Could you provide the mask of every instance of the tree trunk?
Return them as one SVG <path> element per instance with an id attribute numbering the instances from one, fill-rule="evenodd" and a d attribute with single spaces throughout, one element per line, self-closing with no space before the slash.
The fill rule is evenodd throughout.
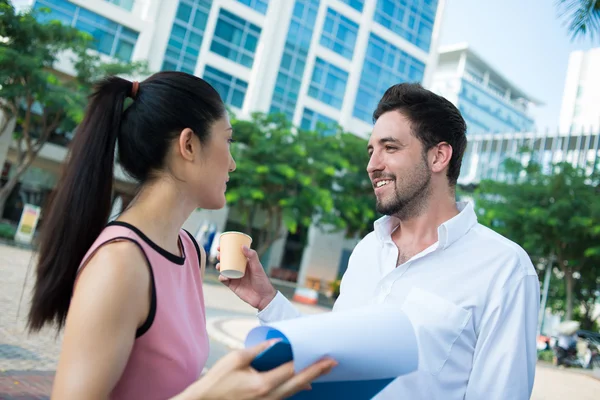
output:
<path id="1" fill-rule="evenodd" d="M 565 279 L 566 299 L 566 309 L 565 320 L 571 320 L 573 316 L 573 295 L 574 283 L 573 274 L 571 269 L 566 269 L 564 279 Z"/>
<path id="2" fill-rule="evenodd" d="M 252 231 L 254 226 L 254 219 L 256 212 L 257 205 L 252 205 L 249 209 L 248 213 L 247 228 L 247 233 L 248 235 L 252 235 Z"/>
<path id="3" fill-rule="evenodd" d="M 257 250 L 259 257 L 264 255 L 264 254 L 270 247 L 275 241 L 282 237 L 280 233 L 281 225 L 281 218 L 279 217 L 279 213 L 274 212 L 276 211 L 270 210 L 268 214 L 267 220 L 263 229 L 265 236 L 261 237 L 260 244 Z M 276 214 L 274 219 L 272 213 Z M 273 222 L 276 225 L 273 228 Z"/>
<path id="4" fill-rule="evenodd" d="M 581 329 L 586 330 L 593 330 L 594 326 L 593 314 L 595 303 L 595 302 L 590 303 L 584 302 L 583 301 L 582 305 L 585 311 L 585 312 L 580 322 L 581 324 Z"/>
<path id="5" fill-rule="evenodd" d="M 0 190 L 0 217 L 3 216 L 6 202 L 11 194 L 18 183 L 20 178 L 32 163 L 33 158 L 26 157 L 26 158 L 17 168 L 16 172 L 6 183 Z"/>

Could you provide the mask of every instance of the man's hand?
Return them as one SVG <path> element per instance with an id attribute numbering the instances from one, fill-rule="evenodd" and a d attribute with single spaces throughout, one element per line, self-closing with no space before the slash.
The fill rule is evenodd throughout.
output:
<path id="1" fill-rule="evenodd" d="M 253 307 L 261 311 L 273 300 L 277 293 L 266 274 L 264 269 L 259 259 L 256 251 L 244 246 L 242 248 L 243 253 L 247 259 L 247 264 L 245 274 L 241 279 L 229 279 L 220 274 L 219 279 L 223 284 L 227 286 L 241 299 Z M 220 263 L 218 263 L 215 268 L 220 271 Z M 216 249 L 220 252 L 220 246 Z"/>

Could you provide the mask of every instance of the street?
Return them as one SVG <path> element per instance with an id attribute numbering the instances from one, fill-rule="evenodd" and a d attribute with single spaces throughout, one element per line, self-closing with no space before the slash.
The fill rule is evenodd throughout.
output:
<path id="1" fill-rule="evenodd" d="M 32 257 L 30 251 L 0 245 L 0 326 L 0 400 L 21 400 L 48 399 L 51 389 L 53 373 L 59 354 L 61 337 L 48 329 L 36 335 L 28 335 L 24 331 L 28 295 L 33 280 L 31 274 L 26 278 L 26 273 Z M 600 392 L 600 382 L 587 374 L 575 371 L 559 370 L 549 366 L 539 365 L 537 369 L 534 391 L 532 400 L 555 400 L 574 399 L 587 400 L 597 399 Z M 236 298 L 227 288 L 213 282 L 205 284 L 205 299 L 207 310 L 207 320 L 222 319 L 231 319 L 230 329 L 233 329 L 238 342 L 250 325 L 236 326 L 233 322 L 240 320 L 252 321 L 255 315 L 254 310 Z M 210 342 L 211 347 L 207 367 L 209 368 L 229 351 L 229 347 L 217 339 L 213 333 Z M 323 309 L 311 309 L 307 308 L 302 312 L 323 312 Z M 20 300 L 25 282 L 25 295 Z"/>

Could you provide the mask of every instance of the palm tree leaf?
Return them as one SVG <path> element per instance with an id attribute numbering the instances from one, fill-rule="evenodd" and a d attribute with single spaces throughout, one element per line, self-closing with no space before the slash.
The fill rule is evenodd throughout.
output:
<path id="1" fill-rule="evenodd" d="M 559 16 L 565 20 L 568 30 L 571 34 L 573 40 L 580 36 L 588 36 L 593 39 L 600 36 L 600 0 L 557 0 L 557 4 L 559 12 Z"/>

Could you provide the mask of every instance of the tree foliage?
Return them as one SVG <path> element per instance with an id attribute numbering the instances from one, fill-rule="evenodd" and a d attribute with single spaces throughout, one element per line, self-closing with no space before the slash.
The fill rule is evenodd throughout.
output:
<path id="1" fill-rule="evenodd" d="M 566 22 L 567 28 L 573 39 L 580 37 L 588 36 L 592 39 L 597 38 L 600 33 L 600 1 L 596 0 L 558 0 L 557 2 L 560 15 Z"/>
<path id="2" fill-rule="evenodd" d="M 590 175 L 586 169 L 566 163 L 553 164 L 550 173 L 545 173 L 539 163 L 532 161 L 525 165 L 513 160 L 506 160 L 506 180 L 501 182 L 488 180 L 482 181 L 476 192 L 476 199 L 481 222 L 523 246 L 535 263 L 553 261 L 553 267 L 557 273 L 555 281 L 562 282 L 564 287 L 554 286 L 550 292 L 554 306 L 563 305 L 567 319 L 572 319 L 574 304 L 589 308 L 589 302 L 596 302 L 600 289 L 600 282 L 598 278 L 598 267 L 600 260 L 600 194 L 599 186 L 600 176 L 597 171 Z M 559 298 L 564 292 L 564 302 Z"/>
<path id="3" fill-rule="evenodd" d="M 241 213 L 249 231 L 258 224 L 260 235 L 256 238 L 258 253 L 263 254 L 282 233 L 282 227 L 293 233 L 302 225 L 307 227 L 313 223 L 327 231 L 345 230 L 348 235 L 365 232 L 374 215 L 373 206 L 369 200 L 372 190 L 365 170 L 366 142 L 362 139 L 338 129 L 334 135 L 325 135 L 323 130 L 297 130 L 283 115 L 254 113 L 249 120 L 231 119 L 236 141 L 233 151 L 237 166 L 237 171 L 231 174 L 230 188 L 227 193 L 228 203 Z"/>
<path id="4" fill-rule="evenodd" d="M 8 0 L 0 0 L 0 110 L 6 115 L 5 121 L 16 119 L 17 127 L 13 135 L 17 143 L 18 154 L 14 172 L 9 180 L 0 190 L 0 216 L 7 199 L 22 175 L 32 163 L 50 138 L 69 134 L 82 119 L 88 96 L 95 81 L 106 75 L 147 73 L 145 63 L 102 62 L 101 56 L 92 49 L 94 40 L 90 35 L 56 21 L 45 23 L 39 22 L 33 9 L 19 14 Z M 60 61 L 66 69 L 72 69 L 73 74 L 62 72 L 55 67 Z"/>

